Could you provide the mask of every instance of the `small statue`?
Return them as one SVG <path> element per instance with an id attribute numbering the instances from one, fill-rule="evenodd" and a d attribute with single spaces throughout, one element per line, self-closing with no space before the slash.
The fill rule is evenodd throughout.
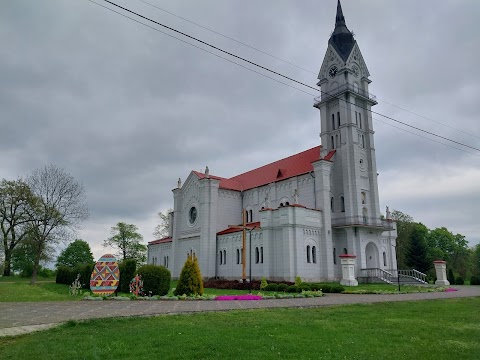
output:
<path id="1" fill-rule="evenodd" d="M 178 178 L 177 187 L 177 188 L 181 188 L 182 183 L 180 178 Z"/>
<path id="2" fill-rule="evenodd" d="M 386 219 L 389 220 L 391 219 L 391 214 L 388 206 L 386 206 Z"/>
<path id="3" fill-rule="evenodd" d="M 207 177 L 208 179 L 209 175 L 209 170 L 208 166 L 206 166 L 205 171 L 205 177 Z"/>

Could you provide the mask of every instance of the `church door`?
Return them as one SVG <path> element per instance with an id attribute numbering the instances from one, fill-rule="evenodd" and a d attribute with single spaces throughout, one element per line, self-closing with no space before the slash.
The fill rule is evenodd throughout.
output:
<path id="1" fill-rule="evenodd" d="M 365 249 L 366 261 L 366 268 L 379 268 L 379 255 L 377 246 L 372 242 L 369 242 L 366 247 Z"/>

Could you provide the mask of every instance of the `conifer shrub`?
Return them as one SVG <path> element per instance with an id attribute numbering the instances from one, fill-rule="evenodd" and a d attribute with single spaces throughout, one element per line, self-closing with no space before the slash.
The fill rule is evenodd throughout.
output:
<path id="1" fill-rule="evenodd" d="M 267 281 L 265 277 L 262 277 L 261 279 L 260 290 L 264 290 L 267 286 L 268 285 Z"/>
<path id="2" fill-rule="evenodd" d="M 447 279 L 451 285 L 455 284 L 455 279 L 453 271 L 451 268 L 449 268 L 447 274 Z"/>
<path id="3" fill-rule="evenodd" d="M 174 295 L 178 296 L 185 295 L 189 296 L 194 295 L 203 295 L 203 281 L 201 275 L 200 269 L 196 257 L 193 258 L 189 255 L 183 267 L 175 290 Z"/>
<path id="4" fill-rule="evenodd" d="M 169 270 L 162 266 L 152 265 L 144 265 L 138 269 L 137 273 L 142 276 L 143 286 L 143 291 L 147 294 L 158 295 L 163 296 L 167 294 L 170 288 L 171 275 Z"/>
<path id="5" fill-rule="evenodd" d="M 464 281 L 463 277 L 460 276 L 455 279 L 455 284 L 458 285 L 464 285 Z"/>
<path id="6" fill-rule="evenodd" d="M 474 276 L 472 276 L 470 282 L 471 285 L 480 285 L 480 277 Z"/>
<path id="7" fill-rule="evenodd" d="M 295 279 L 295 286 L 297 286 L 297 287 L 301 285 L 302 283 L 301 277 L 300 276 L 296 276 Z"/>
<path id="8" fill-rule="evenodd" d="M 272 284 L 269 284 L 262 290 L 267 291 L 277 291 L 277 286 L 279 286 L 275 283 L 270 283 Z"/>
<path id="9" fill-rule="evenodd" d="M 297 287 L 296 285 L 292 285 L 287 287 L 287 292 L 290 293 L 296 293 L 297 291 Z"/>
<path id="10" fill-rule="evenodd" d="M 137 265 L 135 260 L 133 259 L 127 259 L 119 263 L 120 277 L 120 282 L 118 288 L 119 291 L 125 293 L 129 293 L 129 285 L 131 280 L 135 277 L 136 273 L 136 267 Z"/>
<path id="11" fill-rule="evenodd" d="M 278 285 L 276 291 L 279 292 L 286 292 L 288 288 L 288 285 L 283 283 L 279 284 Z"/>

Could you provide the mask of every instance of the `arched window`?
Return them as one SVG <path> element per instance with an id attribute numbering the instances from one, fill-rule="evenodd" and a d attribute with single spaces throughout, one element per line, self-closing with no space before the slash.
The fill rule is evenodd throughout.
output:
<path id="1" fill-rule="evenodd" d="M 358 112 L 355 112 L 356 125 L 358 128 L 359 123 L 358 125 Z"/>
<path id="2" fill-rule="evenodd" d="M 289 203 L 288 200 L 285 204 L 285 206 L 289 206 Z"/>
<path id="3" fill-rule="evenodd" d="M 336 133 L 335 143 L 336 142 L 338 148 L 340 146 L 339 137 L 338 133 L 337 135 Z"/>
<path id="4" fill-rule="evenodd" d="M 334 248 L 333 251 L 333 260 L 334 264 L 337 264 L 336 255 L 336 248 Z"/>
<path id="5" fill-rule="evenodd" d="M 361 201 L 363 205 L 366 204 L 366 194 L 365 192 L 361 192 Z"/>
<path id="6" fill-rule="evenodd" d="M 219 261 L 221 266 L 223 263 L 223 252 L 221 251 L 220 250 L 219 257 L 220 260 Z"/>
<path id="7" fill-rule="evenodd" d="M 309 244 L 307 247 L 307 263 L 310 263 L 311 262 L 310 258 L 310 254 L 311 248 Z"/>
<path id="8" fill-rule="evenodd" d="M 345 212 L 345 201 L 343 196 L 340 197 L 341 212 Z"/>
<path id="9" fill-rule="evenodd" d="M 239 264 L 240 264 L 240 249 L 237 249 L 236 252 L 236 263 Z"/>
<path id="10" fill-rule="evenodd" d="M 364 224 L 367 224 L 368 216 L 367 218 L 368 213 L 366 208 L 363 208 L 363 220 Z"/>
<path id="11" fill-rule="evenodd" d="M 335 198 L 331 197 L 331 212 L 334 212 L 334 199 Z"/>
<path id="12" fill-rule="evenodd" d="M 250 220 L 251 223 L 253 220 L 253 211 L 251 210 L 249 210 Z"/>
<path id="13" fill-rule="evenodd" d="M 365 138 L 363 134 L 362 137 L 362 148 L 365 148 Z"/>
<path id="14" fill-rule="evenodd" d="M 282 203 L 280 203 L 280 207 L 283 207 L 285 205 Z"/>
<path id="15" fill-rule="evenodd" d="M 332 130 L 335 130 L 335 121 L 334 114 L 332 114 Z"/>
<path id="16" fill-rule="evenodd" d="M 259 249 L 257 246 L 255 249 L 255 263 L 257 263 L 258 265 L 259 261 Z"/>
<path id="17" fill-rule="evenodd" d="M 383 263 L 385 267 L 387 264 L 386 256 L 386 252 L 383 252 Z"/>
<path id="18" fill-rule="evenodd" d="M 359 111 L 358 115 L 359 119 L 359 123 L 361 130 L 363 128 L 362 125 L 361 113 Z"/>
<path id="19" fill-rule="evenodd" d="M 260 262 L 262 263 L 264 262 L 263 255 L 263 245 L 260 249 Z"/>
<path id="20" fill-rule="evenodd" d="M 316 263 L 316 247 L 314 246 L 312 246 L 312 262 L 315 263 Z"/>
<path id="21" fill-rule="evenodd" d="M 168 269 L 169 265 L 169 258 L 167 255 L 166 260 L 166 266 Z"/>
<path id="22" fill-rule="evenodd" d="M 348 254 L 348 252 L 347 248 L 343 248 L 343 254 Z"/>
<path id="23" fill-rule="evenodd" d="M 248 223 L 249 221 L 248 211 L 246 209 L 245 214 L 245 222 Z"/>
<path id="24" fill-rule="evenodd" d="M 226 250 L 223 250 L 223 264 L 226 264 Z"/>
<path id="25" fill-rule="evenodd" d="M 331 140 L 332 148 L 335 148 L 334 138 L 335 137 L 331 136 Z"/>
<path id="26" fill-rule="evenodd" d="M 339 128 L 340 126 L 340 112 L 337 112 L 337 122 Z"/>

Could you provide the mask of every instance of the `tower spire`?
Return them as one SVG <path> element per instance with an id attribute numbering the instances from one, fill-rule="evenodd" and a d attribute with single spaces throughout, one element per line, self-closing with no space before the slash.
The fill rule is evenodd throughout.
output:
<path id="1" fill-rule="evenodd" d="M 342 9 L 341 5 L 340 0 L 338 0 L 337 4 L 337 8 L 336 19 L 335 27 L 343 25 L 346 26 L 345 20 Z"/>

